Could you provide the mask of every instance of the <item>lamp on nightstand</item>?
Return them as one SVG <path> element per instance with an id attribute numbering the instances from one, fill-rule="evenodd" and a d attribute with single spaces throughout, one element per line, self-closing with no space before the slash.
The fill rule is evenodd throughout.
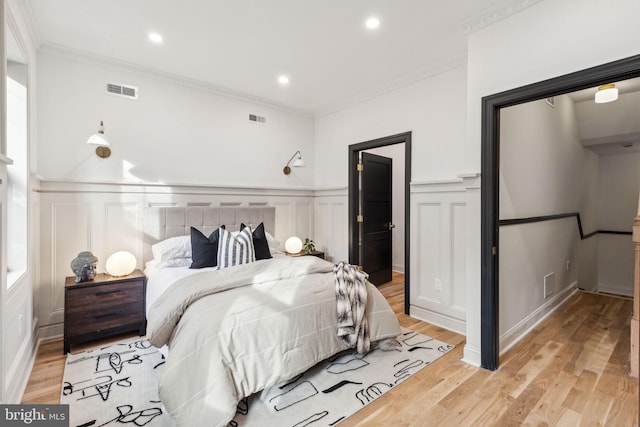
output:
<path id="1" fill-rule="evenodd" d="M 119 251 L 112 254 L 106 261 L 105 268 L 108 274 L 115 277 L 126 276 L 132 273 L 135 269 L 137 265 L 137 261 L 134 255 L 129 252 L 125 251 Z"/>
<path id="2" fill-rule="evenodd" d="M 297 254 L 301 252 L 303 245 L 301 239 L 295 236 L 292 236 L 287 239 L 285 243 L 285 251 L 289 254 Z"/>

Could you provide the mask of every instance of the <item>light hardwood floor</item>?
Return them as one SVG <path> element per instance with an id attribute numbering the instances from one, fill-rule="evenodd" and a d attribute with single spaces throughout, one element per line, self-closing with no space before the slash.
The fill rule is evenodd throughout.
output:
<path id="1" fill-rule="evenodd" d="M 499 371 L 492 372 L 470 366 L 461 361 L 464 343 L 463 336 L 411 318 L 403 314 L 404 300 L 404 276 L 394 273 L 393 282 L 378 287 L 389 301 L 403 326 L 455 345 L 455 349 L 344 421 L 340 426 L 580 426 L 638 426 L 638 380 L 628 377 L 629 361 L 631 300 L 583 292 L 575 294 L 523 340 L 501 357 Z M 65 358 L 62 354 L 62 339 L 42 343 L 22 403 L 58 403 Z"/>

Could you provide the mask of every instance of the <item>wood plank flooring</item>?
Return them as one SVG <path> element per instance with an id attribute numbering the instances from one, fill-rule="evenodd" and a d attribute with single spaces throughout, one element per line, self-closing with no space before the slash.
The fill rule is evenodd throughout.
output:
<path id="1" fill-rule="evenodd" d="M 393 281 L 379 287 L 394 309 L 402 326 L 455 345 L 455 349 L 344 421 L 341 426 L 613 426 L 638 426 L 638 380 L 628 376 L 629 364 L 631 300 L 583 292 L 576 293 L 524 339 L 500 358 L 500 370 L 491 372 L 462 363 L 464 336 L 417 320 L 404 315 L 404 275 L 394 274 Z M 65 357 L 62 353 L 62 339 L 44 342 L 39 348 L 35 364 L 22 403 L 58 403 Z"/>

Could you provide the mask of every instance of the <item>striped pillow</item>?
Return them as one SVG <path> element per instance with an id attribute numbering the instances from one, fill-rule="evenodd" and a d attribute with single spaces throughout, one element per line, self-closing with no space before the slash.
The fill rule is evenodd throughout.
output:
<path id="1" fill-rule="evenodd" d="M 252 232 L 250 227 L 246 227 L 235 235 L 223 228 L 219 229 L 218 251 L 217 258 L 217 269 L 243 264 L 247 264 L 256 261 L 253 243 Z"/>

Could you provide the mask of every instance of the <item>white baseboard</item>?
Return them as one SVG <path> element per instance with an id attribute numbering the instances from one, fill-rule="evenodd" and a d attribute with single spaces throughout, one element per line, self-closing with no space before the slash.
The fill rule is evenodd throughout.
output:
<path id="1" fill-rule="evenodd" d="M 43 326 L 38 329 L 38 334 L 37 336 L 38 340 L 44 341 L 55 338 L 62 337 L 64 334 L 64 326 L 63 322 L 58 324 L 50 325 Z"/>
<path id="2" fill-rule="evenodd" d="M 7 390 L 5 403 L 18 404 L 22 401 L 22 397 L 26 388 L 34 365 L 37 352 L 37 342 L 36 338 L 37 330 L 37 320 L 36 318 L 31 333 L 31 339 L 25 339 L 19 349 L 14 362 L 8 371 L 10 375 L 8 379 Z"/>
<path id="3" fill-rule="evenodd" d="M 431 311 L 411 305 L 409 315 L 419 320 L 444 328 L 462 335 L 466 335 L 466 322 L 462 320 L 449 316 Z"/>
<path id="4" fill-rule="evenodd" d="M 612 286 L 601 285 L 597 285 L 597 292 L 609 293 L 612 294 L 633 297 L 633 294 L 634 290 L 632 289 L 621 288 Z"/>
<path id="5" fill-rule="evenodd" d="M 480 349 L 474 347 L 467 344 L 464 347 L 464 348 L 462 361 L 473 366 L 477 367 L 481 367 L 481 353 Z"/>
<path id="6" fill-rule="evenodd" d="M 577 281 L 574 281 L 525 318 L 500 337 L 500 355 L 502 355 L 517 343 L 537 325 L 547 317 L 568 298 L 577 290 Z"/>
<path id="7" fill-rule="evenodd" d="M 399 273 L 404 274 L 405 270 L 405 268 L 404 264 L 401 265 L 397 264 L 393 264 L 392 267 L 392 271 Z"/>

